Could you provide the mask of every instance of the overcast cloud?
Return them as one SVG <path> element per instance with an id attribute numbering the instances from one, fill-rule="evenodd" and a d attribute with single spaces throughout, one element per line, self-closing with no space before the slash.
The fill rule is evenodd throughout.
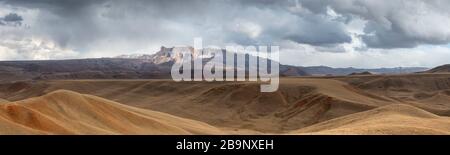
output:
<path id="1" fill-rule="evenodd" d="M 450 62 L 440 58 L 449 56 L 450 30 L 450 1 L 443 0 L 274 0 L 111 0 L 0 0 L 0 60 L 29 59 L 52 59 L 98 57 L 108 57 L 122 54 L 141 53 L 152 54 L 162 46 L 192 45 L 194 37 L 202 37 L 205 45 L 215 45 L 222 46 L 230 44 L 247 45 L 281 45 L 281 63 L 299 65 L 327 65 L 337 67 L 370 67 L 422 66 L 431 67 Z"/>

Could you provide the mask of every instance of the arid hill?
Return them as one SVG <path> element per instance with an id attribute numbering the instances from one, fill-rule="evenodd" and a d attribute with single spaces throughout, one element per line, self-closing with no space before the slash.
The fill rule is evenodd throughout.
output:
<path id="1" fill-rule="evenodd" d="M 119 103 L 94 96 L 80 94 L 72 91 L 58 90 L 39 97 L 8 103 L 0 104 L 0 134 L 250 134 L 353 134 L 450 134 L 450 118 L 437 115 L 415 107 L 410 105 L 400 104 L 392 104 L 379 107 L 334 118 L 302 128 L 287 130 L 275 133 L 269 132 L 261 132 L 237 128 L 216 126 L 216 127 L 198 121 L 182 118 L 159 112 L 127 106 Z M 307 118 L 315 115 L 303 115 Z"/>
<path id="2" fill-rule="evenodd" d="M 273 93 L 262 93 L 258 90 L 260 84 L 248 82 L 211 82 L 174 82 L 170 80 L 85 80 L 41 81 L 35 83 L 25 82 L 17 82 L 0 85 L 0 97 L 13 101 L 25 99 L 46 94 L 60 89 L 64 89 L 94 95 L 132 106 L 163 112 L 185 118 L 197 120 L 220 127 L 255 130 L 263 132 L 276 132 L 280 133 L 312 125 L 320 122 L 386 105 L 400 102 L 392 99 L 367 93 L 344 82 L 330 79 L 300 78 L 282 78 L 279 90 Z"/>
<path id="3" fill-rule="evenodd" d="M 12 102 L 0 104 L 4 108 L 0 115 L 3 122 L 0 129 L 2 134 L 166 134 L 315 134 L 445 134 L 449 133 L 447 118 L 450 114 L 450 74 L 434 74 L 382 75 L 327 77 L 292 78 L 281 78 L 279 90 L 273 93 L 261 93 L 259 89 L 260 83 L 248 82 L 176 82 L 168 80 L 46 80 L 11 82 L 0 84 L 0 97 Z"/>
<path id="4" fill-rule="evenodd" d="M 406 134 L 450 134 L 450 117 L 442 117 L 409 105 L 399 104 L 394 104 L 363 112 L 353 114 L 320 123 L 289 133 L 292 134 L 368 134 L 377 134 L 375 135 L 386 134 L 390 135 L 395 134 L 403 135 Z"/>
<path id="5" fill-rule="evenodd" d="M 439 66 L 426 71 L 423 73 L 450 73 L 450 64 L 446 64 L 446 65 Z"/>
<path id="6" fill-rule="evenodd" d="M 97 97 L 89 95 L 84 95 L 70 91 L 59 90 L 43 96 L 9 103 L 0 104 L 0 134 L 225 134 L 221 130 L 201 122 L 191 120 L 173 116 L 159 112 L 135 108 Z"/>

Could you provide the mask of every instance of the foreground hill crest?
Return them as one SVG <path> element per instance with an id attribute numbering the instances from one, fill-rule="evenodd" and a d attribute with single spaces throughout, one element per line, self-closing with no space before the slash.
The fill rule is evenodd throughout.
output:
<path id="1" fill-rule="evenodd" d="M 5 103 L 0 105 L 0 134 L 221 134 L 223 132 L 216 128 L 201 122 L 185 119 L 158 112 L 139 109 L 90 95 L 83 95 L 72 91 L 62 90 L 58 90 L 43 96 L 10 103 Z"/>

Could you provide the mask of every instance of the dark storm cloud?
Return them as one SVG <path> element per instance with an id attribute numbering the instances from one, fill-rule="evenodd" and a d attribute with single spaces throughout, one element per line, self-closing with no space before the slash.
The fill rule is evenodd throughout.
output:
<path id="1" fill-rule="evenodd" d="M 367 34 L 360 36 L 362 40 L 368 47 L 375 48 L 412 48 L 417 46 L 421 44 L 447 44 L 450 40 L 446 39 L 440 39 L 424 37 L 419 37 L 409 36 L 412 34 L 405 33 L 401 28 L 396 25 L 392 25 L 390 29 L 388 29 L 375 23 L 369 22 L 364 30 Z"/>
<path id="2" fill-rule="evenodd" d="M 96 35 L 100 35 L 98 29 L 93 13 L 99 6 L 105 2 L 104 0 L 3 0 L 4 4 L 16 7 L 20 7 L 28 9 L 35 9 L 39 10 L 38 19 L 36 25 L 32 25 L 32 31 L 37 35 L 43 36 L 47 38 L 50 38 L 63 47 L 78 48 L 84 49 L 83 45 L 86 45 L 94 39 Z"/>
<path id="3" fill-rule="evenodd" d="M 144 49 L 150 44 L 170 46 L 180 44 L 191 44 L 194 37 L 202 37 L 206 43 L 216 44 L 227 43 L 235 43 L 243 45 L 277 43 L 288 41 L 327 48 L 345 43 L 351 43 L 353 34 L 348 31 L 347 23 L 354 19 L 359 18 L 367 21 L 363 34 L 357 35 L 368 48 L 409 48 L 424 44 L 445 44 L 450 42 L 450 23 L 448 7 L 450 2 L 443 0 L 431 0 L 427 1 L 415 0 L 406 1 L 400 0 L 379 0 L 375 1 L 357 0 L 194 0 L 48 0 L 0 0 L 5 5 L 29 9 L 40 10 L 36 20 L 29 30 L 31 34 L 49 38 L 61 46 L 85 52 L 107 50 L 135 50 Z M 329 14 L 330 8 L 340 16 L 330 18 Z M 7 22 L 1 20 L 0 25 Z"/>
<path id="4" fill-rule="evenodd" d="M 15 13 L 11 13 L 7 14 L 7 15 L 3 17 L 3 21 L 8 22 L 20 22 L 24 19 L 22 17 Z"/>
<path id="5" fill-rule="evenodd" d="M 101 4 L 105 2 L 107 0 L 0 0 L 0 1 L 4 1 L 6 5 L 7 4 L 15 6 L 20 6 L 30 8 L 41 9 L 54 12 L 55 13 L 59 15 L 66 16 L 66 15 L 77 14 L 84 9 L 87 8 L 92 5 Z"/>
<path id="6" fill-rule="evenodd" d="M 10 13 L 4 16 L 5 17 L 0 18 L 0 25 L 5 25 L 20 26 L 22 24 L 23 18 L 19 15 L 15 13 Z"/>
<path id="7" fill-rule="evenodd" d="M 69 47 L 89 51 L 97 43 L 127 41 L 134 47 L 141 46 L 150 42 L 163 44 L 178 43 L 190 43 L 194 37 L 202 37 L 206 42 L 217 43 L 226 43 L 230 42 L 244 45 L 277 42 L 289 40 L 304 44 L 309 44 L 317 46 L 338 44 L 352 41 L 341 23 L 324 18 L 310 19 L 311 14 L 299 13 L 292 12 L 289 8 L 295 7 L 298 3 L 292 0 L 283 1 L 261 0 L 152 0 L 131 0 L 127 1 L 115 0 L 5 0 L 5 4 L 13 6 L 40 10 L 39 18 L 39 25 L 35 25 L 33 29 L 38 33 L 51 38 L 64 47 Z"/>
<path id="8" fill-rule="evenodd" d="M 327 10 L 327 8 L 331 8 L 338 13 L 349 16 L 356 16 L 368 21 L 364 31 L 366 33 L 360 36 L 365 44 L 369 47 L 374 48 L 409 48 L 424 44 L 448 44 L 450 41 L 450 32 L 448 28 L 450 25 L 449 12 L 450 1 L 444 0 L 378 0 L 374 1 L 360 0 L 300 0 L 301 4 L 312 12 L 324 14 Z"/>
<path id="9" fill-rule="evenodd" d="M 345 30 L 343 26 L 340 26 L 340 22 L 333 21 L 321 20 L 319 16 L 314 18 L 307 18 L 308 22 L 304 22 L 304 25 L 299 29 L 297 33 L 293 33 L 287 36 L 286 38 L 295 42 L 308 44 L 313 45 L 320 46 L 324 45 L 324 46 L 332 44 L 348 43 L 352 41 L 351 37 L 349 35 Z"/>

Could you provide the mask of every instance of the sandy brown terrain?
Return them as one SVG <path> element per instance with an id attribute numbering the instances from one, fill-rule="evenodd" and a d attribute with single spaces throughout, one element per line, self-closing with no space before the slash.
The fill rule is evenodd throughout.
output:
<path id="1" fill-rule="evenodd" d="M 1 115 L 4 120 L 0 133 L 28 133 L 65 134 L 429 134 L 446 134 L 450 132 L 448 117 L 450 113 L 450 74 L 412 74 L 408 75 L 366 75 L 331 77 L 281 78 L 280 90 L 273 93 L 259 93 L 259 84 L 247 82 L 242 83 L 228 82 L 174 82 L 170 80 L 64 80 L 9 82 L 0 84 L 0 97 L 12 102 L 2 104 L 4 110 Z M 30 124 L 30 119 L 42 119 L 46 119 L 41 126 Z M 14 114 L 5 107 L 18 107 Z M 47 129 L 47 125 L 56 127 Z M 27 111 L 33 112 L 29 117 Z M 8 130 L 13 128 L 18 130 Z"/>
<path id="2" fill-rule="evenodd" d="M 385 134 L 428 134 L 450 134 L 450 117 L 442 117 L 409 105 L 401 104 L 393 104 L 370 110 L 345 116 L 320 123 L 294 131 L 290 132 L 290 134 L 372 134 L 376 135 Z"/>
<path id="3" fill-rule="evenodd" d="M 83 95 L 75 92 L 63 90 L 59 90 L 43 96 L 10 103 L 0 104 L 0 134 L 223 134 L 222 131 L 212 126 L 199 122 L 169 115 L 164 113 L 141 109 L 132 107 L 90 95 Z"/>

